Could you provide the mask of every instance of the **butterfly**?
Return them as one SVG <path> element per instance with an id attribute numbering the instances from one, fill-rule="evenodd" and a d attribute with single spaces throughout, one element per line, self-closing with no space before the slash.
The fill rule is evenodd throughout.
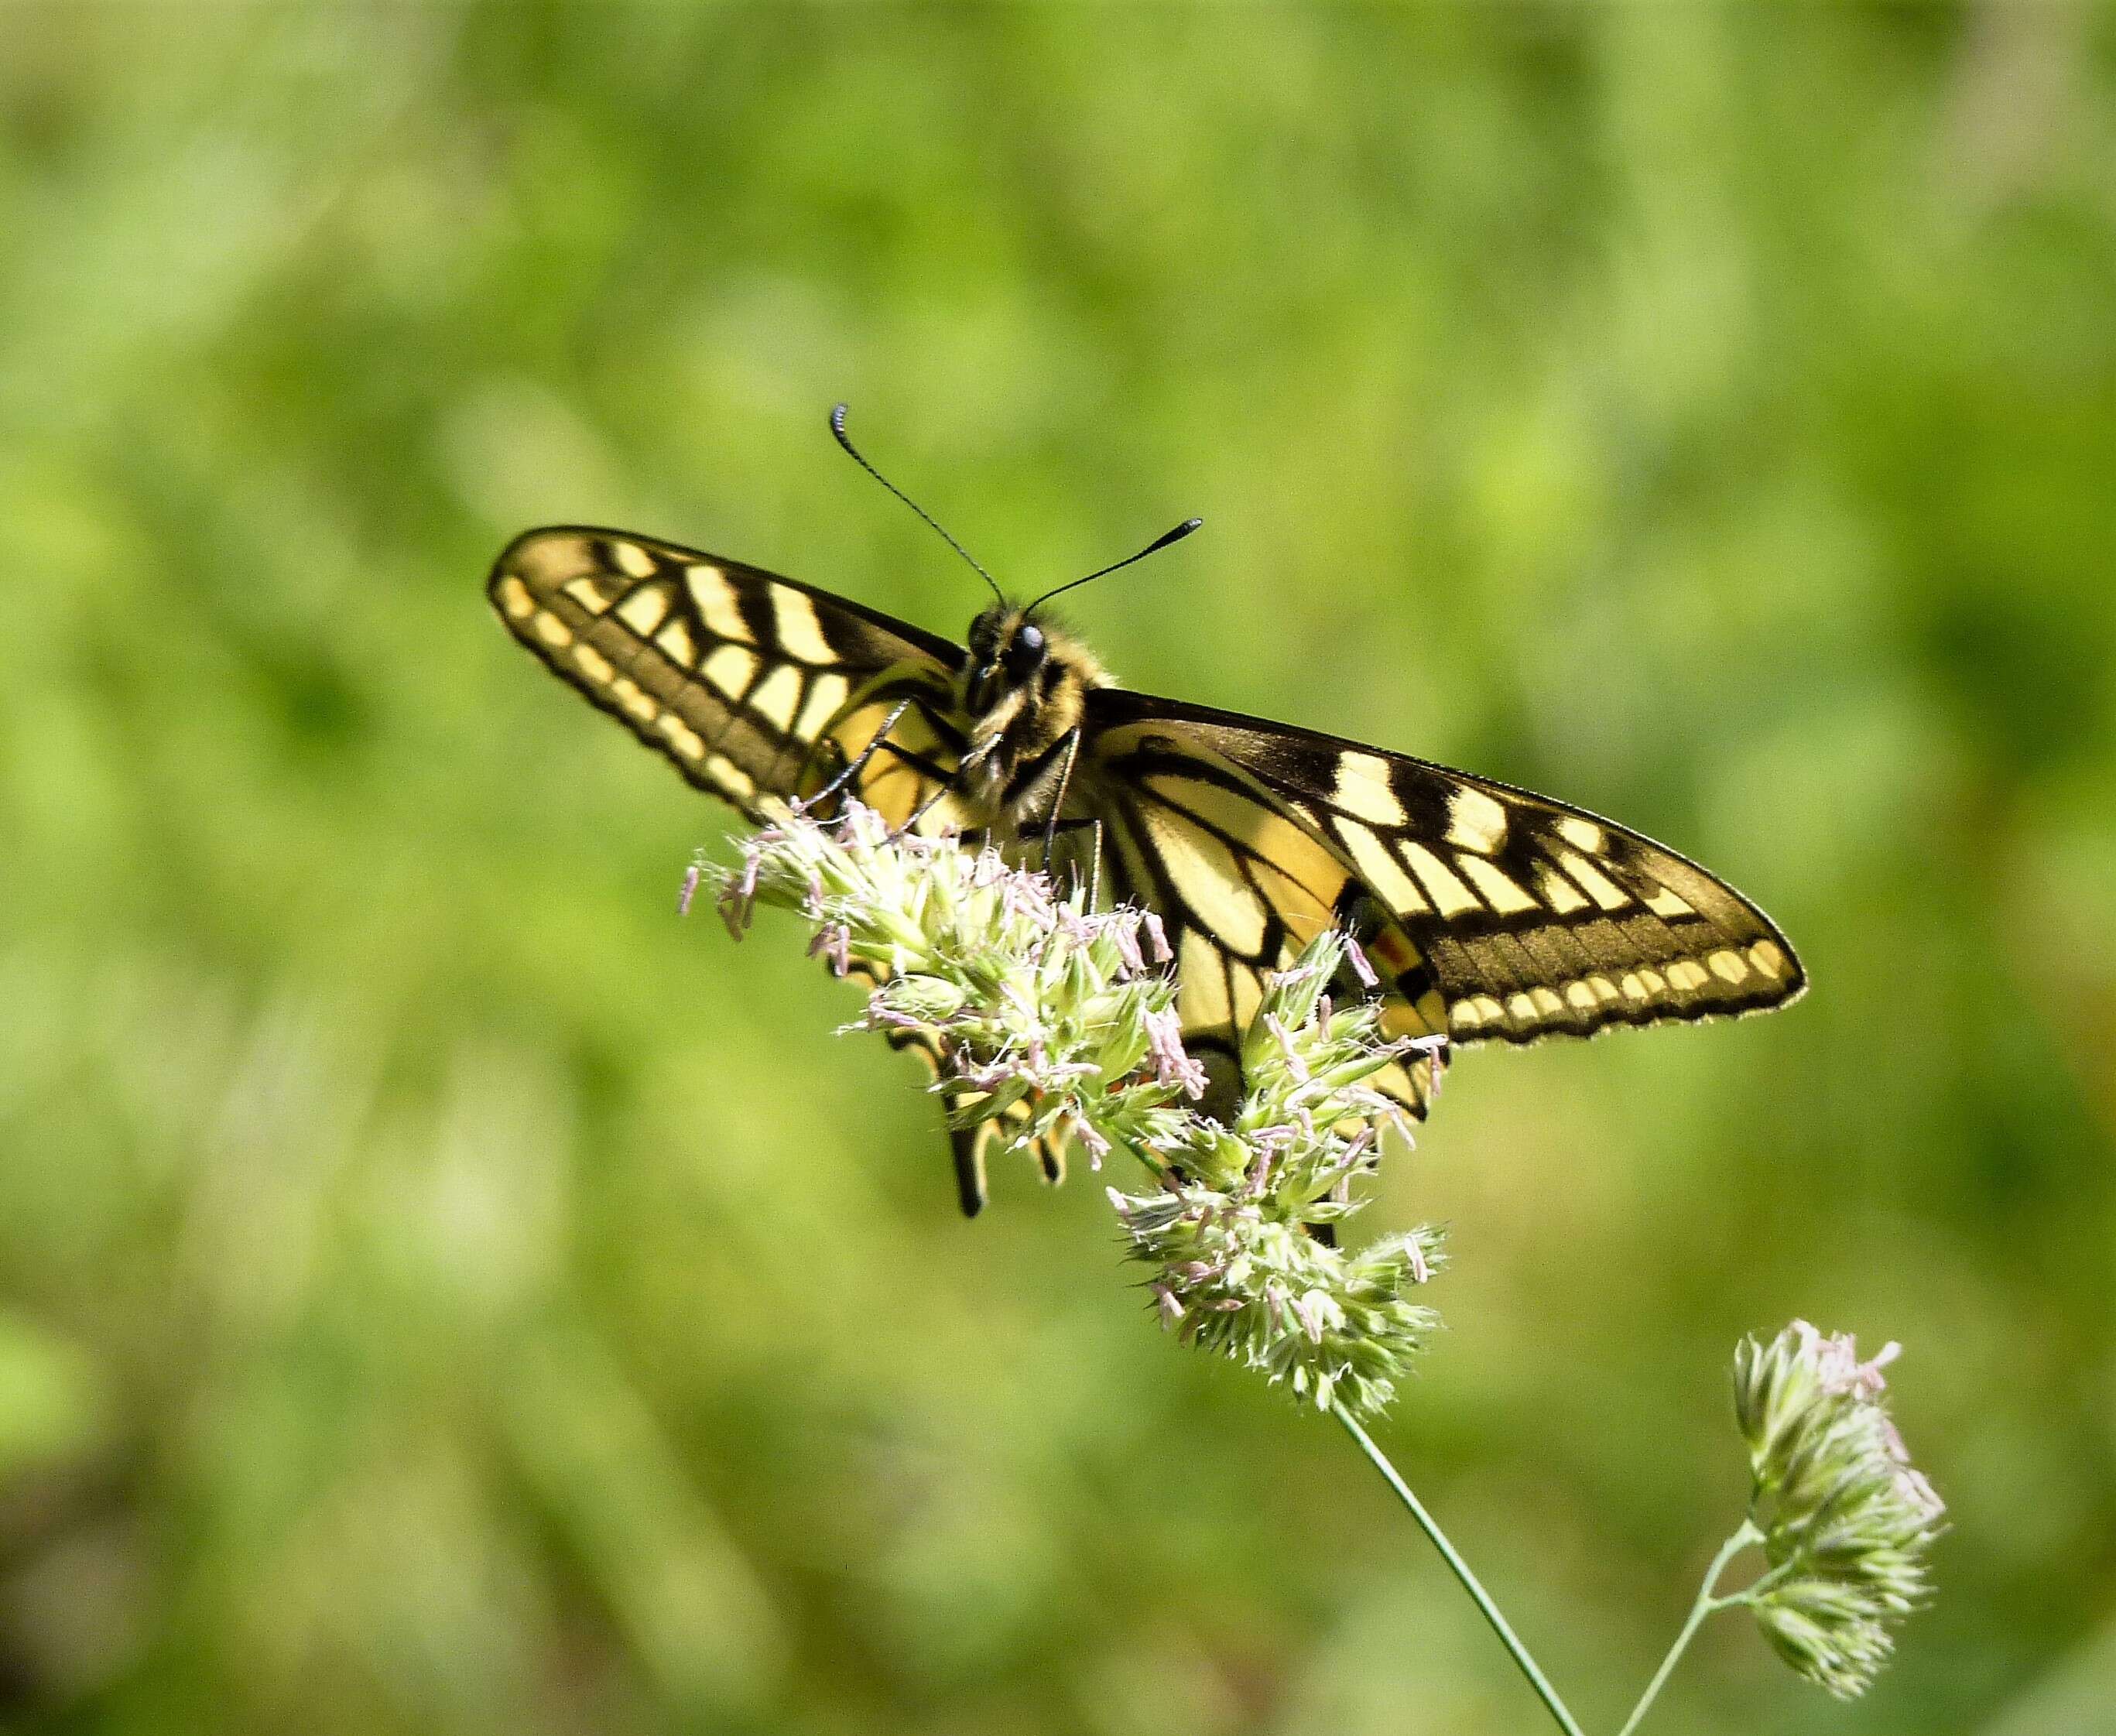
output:
<path id="1" fill-rule="evenodd" d="M 1805 974 L 1786 938 L 1765 914 L 1715 875 L 1631 829 L 1513 785 L 1306 729 L 1124 689 L 1082 641 L 1040 612 L 1054 592 L 1024 606 L 996 593 L 959 644 L 836 595 L 724 557 L 623 531 L 559 525 L 524 532 L 499 555 L 487 590 L 502 622 L 545 664 L 702 788 L 757 819 L 767 799 L 858 799 L 899 829 L 997 844 L 1085 879 L 1092 893 L 1157 912 L 1173 951 L 1184 1040 L 1226 1094 L 1238 1082 L 1239 1038 L 1257 1009 L 1267 977 L 1332 925 L 1354 935 L 1377 983 L 1346 979 L 1341 992 L 1377 995 L 1386 1037 L 1441 1038 L 1432 1062 L 1395 1065 L 1376 1081 L 1411 1114 L 1424 1114 L 1446 1046 L 1590 1035 L 1607 1027 L 1744 1014 L 1784 1006 L 1804 991 Z M 989 1122 L 954 1136 L 959 1200 L 970 1216 L 984 1204 Z M 911 1031 L 895 1037 L 940 1064 L 933 1043 Z M 1138 559 L 1197 527 L 1193 519 L 1129 559 Z M 1063 1173 L 1058 1151 L 1037 1153 L 1051 1180 Z"/>

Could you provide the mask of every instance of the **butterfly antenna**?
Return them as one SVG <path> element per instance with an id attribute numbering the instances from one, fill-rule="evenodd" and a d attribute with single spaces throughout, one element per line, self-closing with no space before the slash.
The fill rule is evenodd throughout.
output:
<path id="1" fill-rule="evenodd" d="M 1033 611 L 1051 598 L 1135 563 L 1184 538 L 1201 527 L 1204 520 L 1194 517 L 1174 527 L 1131 556 L 1049 591 L 1028 605 L 1024 614 Z"/>
<path id="2" fill-rule="evenodd" d="M 876 481 L 913 510 L 927 524 L 940 536 L 987 583 L 1003 606 L 1005 596 L 992 577 L 949 532 L 907 495 L 879 472 L 853 445 L 844 427 L 849 406 L 841 402 L 834 408 L 830 417 L 831 431 L 839 444 Z"/>

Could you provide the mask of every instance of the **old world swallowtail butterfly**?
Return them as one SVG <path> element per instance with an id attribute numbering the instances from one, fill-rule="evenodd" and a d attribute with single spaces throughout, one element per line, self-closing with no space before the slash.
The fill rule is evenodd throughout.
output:
<path id="1" fill-rule="evenodd" d="M 1265 979 L 1326 925 L 1348 925 L 1380 975 L 1387 1034 L 1509 1043 L 1776 1008 L 1801 992 L 1805 975 L 1784 936 L 1760 909 L 1697 864 L 1625 827 L 1509 785 L 1306 730 L 1123 689 L 1077 640 L 1028 606 L 999 601 L 979 613 L 963 647 L 852 601 L 738 562 L 627 532 L 558 526 L 523 533 L 499 556 L 488 590 L 502 621 L 545 665 L 665 757 L 691 782 L 757 817 L 761 797 L 809 797 L 835 784 L 899 826 L 1010 843 L 1043 836 L 1106 894 L 1157 911 L 1175 953 L 1185 1039 L 1225 1085 Z M 956 1176 L 965 1213 L 982 1205 L 984 1127 L 955 1138 Z M 1394 1067 L 1378 1081 L 1412 1113 L 1422 1115 L 1437 1068 Z"/>

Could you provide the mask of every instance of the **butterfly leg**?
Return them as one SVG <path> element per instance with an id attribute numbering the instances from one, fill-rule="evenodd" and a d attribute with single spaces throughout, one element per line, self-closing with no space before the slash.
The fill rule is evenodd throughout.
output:
<path id="1" fill-rule="evenodd" d="M 890 751 L 903 762 L 934 781 L 934 790 L 890 835 L 892 840 L 909 833 L 942 799 L 956 792 L 955 785 L 988 756 L 997 744 L 996 739 L 960 758 L 951 771 L 913 752 L 890 744 Z"/>
<path id="2" fill-rule="evenodd" d="M 908 697 L 896 705 L 877 732 L 856 757 L 832 780 L 813 795 L 794 804 L 797 811 L 806 812 L 839 794 L 849 784 L 854 784 L 913 703 L 913 699 Z"/>
<path id="3" fill-rule="evenodd" d="M 1086 880 L 1088 909 L 1099 908 L 1099 883 L 1104 836 L 1103 822 L 1094 816 L 1079 816 L 1046 827 L 1043 839 L 1045 866 L 1047 873 L 1056 839 L 1086 831 L 1091 834 L 1088 851 Z M 1067 864 L 1076 886 L 1079 884 L 1079 868 L 1076 861 Z"/>
<path id="4" fill-rule="evenodd" d="M 1098 891 L 1102 836 L 1100 822 L 1090 817 L 1061 817 L 1085 732 L 1077 727 L 1069 731 L 1015 774 L 1002 794 L 1001 806 L 1006 812 L 1016 812 L 1036 799 L 1037 787 L 1049 781 L 1052 785 L 1049 796 L 1040 802 L 1044 809 L 1040 864 L 1045 874 L 1053 875 L 1057 837 L 1088 825 L 1094 827 L 1089 889 L 1091 902 Z"/>
<path id="5" fill-rule="evenodd" d="M 1043 835 L 1042 865 L 1046 874 L 1051 869 L 1053 850 L 1065 801 L 1079 753 L 1083 732 L 1077 727 L 1067 732 L 1061 743 L 1065 757 L 1058 771 L 1056 787 L 1050 801 L 1048 816 Z"/>
<path id="6" fill-rule="evenodd" d="M 888 743 L 888 749 L 899 762 L 934 782 L 934 790 L 889 835 L 892 842 L 910 832 L 941 800 L 952 793 L 954 784 L 966 767 L 959 767 L 953 772 L 917 753 Z"/>

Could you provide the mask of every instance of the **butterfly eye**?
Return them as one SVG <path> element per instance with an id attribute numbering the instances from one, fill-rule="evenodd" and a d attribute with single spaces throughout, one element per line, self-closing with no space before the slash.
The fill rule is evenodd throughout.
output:
<path id="1" fill-rule="evenodd" d="M 1006 649 L 1005 661 L 1009 672 L 1017 677 L 1024 675 L 1036 668 L 1044 658 L 1046 647 L 1045 636 L 1037 627 L 1030 623 L 1020 628 Z"/>

